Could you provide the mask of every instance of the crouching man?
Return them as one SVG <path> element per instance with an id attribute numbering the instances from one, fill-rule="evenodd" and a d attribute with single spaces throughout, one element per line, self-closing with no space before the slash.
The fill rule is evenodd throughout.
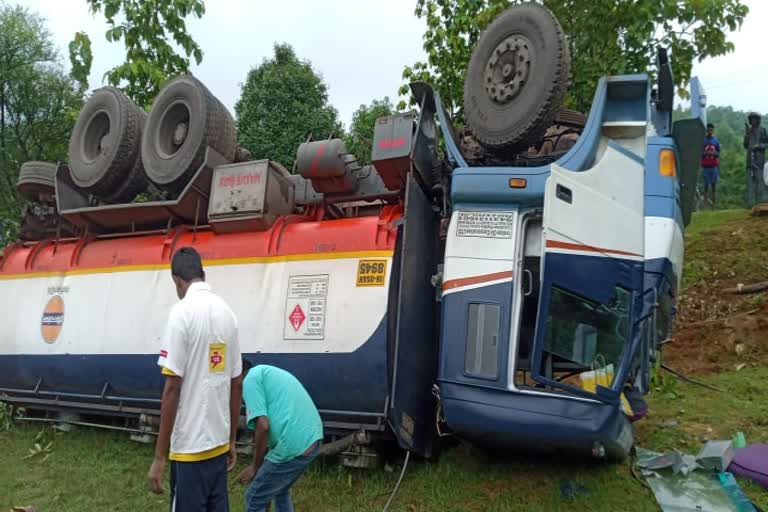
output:
<path id="1" fill-rule="evenodd" d="M 239 481 L 244 484 L 252 482 L 246 492 L 246 512 L 260 512 L 268 510 L 269 505 L 274 499 L 277 512 L 293 512 L 293 507 L 290 492 L 292 486 L 318 454 L 323 437 L 321 418 L 310 396 L 300 382 L 288 372 L 272 366 L 259 365 L 249 369 L 250 364 L 244 361 L 243 398 L 245 402 L 248 427 L 254 431 L 254 461 L 239 474 Z"/>

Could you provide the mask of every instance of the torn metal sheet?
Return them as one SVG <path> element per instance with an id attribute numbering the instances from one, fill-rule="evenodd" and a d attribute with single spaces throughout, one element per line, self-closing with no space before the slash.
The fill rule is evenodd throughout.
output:
<path id="1" fill-rule="evenodd" d="M 678 474 L 687 475 L 694 470 L 700 467 L 696 460 L 692 455 L 684 454 L 674 451 L 661 454 L 638 448 L 637 453 L 638 453 L 637 466 L 642 469 L 651 471 L 655 471 L 668 468 L 672 469 L 674 474 Z"/>
<path id="2" fill-rule="evenodd" d="M 730 512 L 750 512 L 755 509 L 745 508 L 743 503 L 736 504 L 728 495 L 716 473 L 692 470 L 698 466 L 694 458 L 675 452 L 664 454 L 638 448 L 636 465 L 646 480 L 663 512 L 698 512 L 707 511 Z M 735 480 L 726 480 L 730 486 L 735 485 Z"/>

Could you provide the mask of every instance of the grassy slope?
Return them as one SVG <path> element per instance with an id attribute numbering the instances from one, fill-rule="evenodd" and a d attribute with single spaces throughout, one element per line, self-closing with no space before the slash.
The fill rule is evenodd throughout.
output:
<path id="1" fill-rule="evenodd" d="M 590 510 L 658 511 L 652 495 L 630 476 L 627 465 L 600 465 L 527 456 L 499 462 L 463 446 L 447 451 L 437 463 L 412 462 L 392 510 L 415 511 Z M 43 454 L 24 460 L 41 428 L 25 424 L 0 435 L 0 512 L 14 505 L 34 504 L 43 512 L 167 510 L 167 496 L 159 498 L 146 491 L 145 476 L 151 457 L 151 447 L 130 442 L 124 434 L 88 431 L 62 434 L 46 430 L 45 441 L 54 440 L 51 456 L 43 462 Z M 725 390 L 722 394 L 683 384 L 668 385 L 650 397 L 651 415 L 637 426 L 637 445 L 661 450 L 675 448 L 695 453 L 704 438 L 730 438 L 737 429 L 745 433 L 749 442 L 768 442 L 768 367 L 752 366 L 738 372 L 727 372 L 701 378 Z M 334 464 L 317 463 L 295 488 L 297 510 L 330 511 L 381 510 L 398 474 L 381 470 L 362 472 L 342 468 Z M 719 265 L 734 265 L 731 261 L 707 251 L 709 238 L 754 223 L 741 212 L 709 212 L 697 216 L 687 235 L 690 251 L 685 272 L 699 271 L 698 279 L 686 281 L 691 284 L 724 271 Z M 591 495 L 568 502 L 560 498 L 560 481 L 573 480 L 589 490 Z M 764 508 L 768 508 L 768 492 L 742 481 L 743 489 Z M 231 482 L 232 511 L 243 510 L 243 487 Z M 753 254 L 735 269 L 741 278 L 760 267 Z M 768 231 L 768 222 L 753 227 Z"/>

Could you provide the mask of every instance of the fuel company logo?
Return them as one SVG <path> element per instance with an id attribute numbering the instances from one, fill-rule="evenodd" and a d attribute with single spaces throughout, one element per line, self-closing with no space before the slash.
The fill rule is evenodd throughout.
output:
<path id="1" fill-rule="evenodd" d="M 61 296 L 55 294 L 47 303 L 44 309 L 41 321 L 41 331 L 43 339 L 47 343 L 54 343 L 57 339 L 61 332 L 64 320 L 64 302 Z"/>
<path id="2" fill-rule="evenodd" d="M 223 373 L 226 368 L 226 343 L 211 343 L 209 346 L 209 352 L 208 356 L 209 364 L 209 371 L 213 373 Z"/>

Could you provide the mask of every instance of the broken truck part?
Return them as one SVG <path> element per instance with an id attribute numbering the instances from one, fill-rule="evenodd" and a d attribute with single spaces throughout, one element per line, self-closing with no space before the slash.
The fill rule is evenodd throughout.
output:
<path id="1" fill-rule="evenodd" d="M 667 55 L 660 50 L 657 80 L 645 74 L 601 78 L 588 117 L 559 109 L 570 61 L 559 24 L 542 5 L 511 6 L 482 36 L 468 69 L 465 109 L 469 129 L 456 132 L 436 92 L 424 83 L 411 84 L 419 111 L 387 116 L 376 121 L 371 165 L 359 165 L 340 140 L 311 140 L 297 148 L 296 175 L 270 159 L 233 163 L 248 156 L 236 148 L 229 115 L 203 85 L 188 76 L 169 83 L 180 95 L 161 92 L 142 129 L 141 158 L 152 200 L 140 204 L 110 199 L 110 191 L 78 185 L 64 163 L 55 170 L 55 203 L 46 210 L 50 227 L 7 246 L 0 261 L 0 303 L 6 319 L 0 327 L 0 399 L 35 410 L 59 410 L 136 418 L 157 415 L 163 380 L 155 362 L 167 313 L 176 300 L 168 269 L 171 256 L 182 246 L 194 246 L 205 260 L 207 279 L 239 316 L 242 352 L 252 363 L 277 365 L 296 375 L 314 399 L 329 434 L 352 464 L 366 466 L 376 440 L 394 439 L 404 448 L 426 457 L 435 454 L 439 436 L 451 433 L 479 444 L 574 452 L 615 459 L 625 457 L 634 441 L 630 416 L 649 385 L 649 375 L 672 325 L 683 262 L 683 231 L 689 217 L 705 118 L 698 80 L 692 80 L 692 118 L 671 123 L 674 92 Z M 111 158 L 111 131 L 82 147 L 101 149 L 105 162 Z M 114 166 L 130 176 L 139 160 Z"/>

